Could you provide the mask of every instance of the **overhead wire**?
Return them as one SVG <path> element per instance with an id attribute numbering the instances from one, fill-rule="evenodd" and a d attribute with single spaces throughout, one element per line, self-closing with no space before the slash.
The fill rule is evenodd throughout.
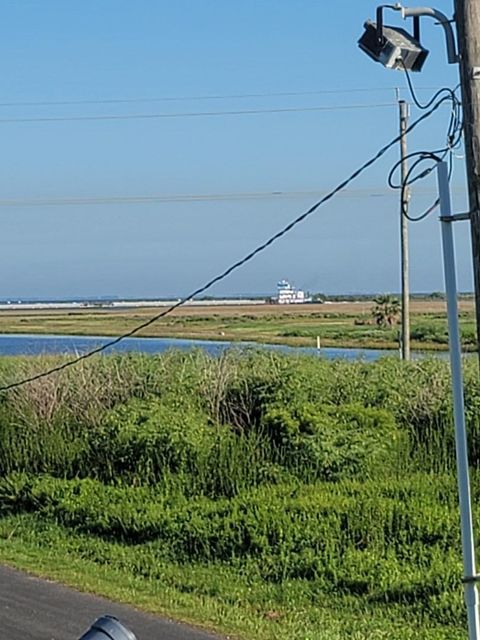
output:
<path id="1" fill-rule="evenodd" d="M 71 196 L 50 198 L 46 197 L 0 199 L 0 208 L 20 208 L 43 207 L 88 206 L 144 204 L 173 203 L 192 203 L 263 200 L 288 198 L 289 199 L 297 199 L 309 197 L 317 197 L 327 193 L 328 189 L 312 189 L 308 190 L 277 190 L 250 192 L 236 192 L 192 194 L 141 194 L 126 196 L 121 195 L 87 196 Z M 346 198 L 372 198 L 392 195 L 391 189 L 385 186 L 372 186 L 367 188 L 353 189 L 346 189 L 340 195 Z M 430 193 L 433 189 L 424 189 L 423 192 Z"/>
<path id="2" fill-rule="evenodd" d="M 148 120 L 182 118 L 219 117 L 249 115 L 276 114 L 320 112 L 342 111 L 391 107 L 396 105 L 395 101 L 394 102 L 379 103 L 344 105 L 326 105 L 303 107 L 289 107 L 267 108 L 244 109 L 213 111 L 180 112 L 164 113 L 126 114 L 101 114 L 70 116 L 44 116 L 22 117 L 0 117 L 0 124 L 19 123 L 77 122 L 96 121 Z"/>
<path id="3" fill-rule="evenodd" d="M 299 224 L 308 218 L 319 208 L 344 189 L 367 169 L 374 164 L 401 140 L 401 134 L 395 137 L 355 170 L 345 179 L 309 208 L 240 259 L 234 262 L 223 271 L 166 309 L 119 336 L 91 350 L 37 374 L 0 386 L 0 392 L 5 392 L 22 386 L 64 370 L 77 364 L 116 345 L 122 341 L 136 334 L 177 309 L 196 297 L 202 294 L 237 270 L 291 231 Z M 443 104 L 444 100 L 440 98 L 432 107 L 407 127 L 407 132 L 414 130 L 419 124 L 428 118 Z"/>
<path id="4" fill-rule="evenodd" d="M 171 96 L 149 97 L 127 98 L 107 98 L 68 100 L 54 100 L 8 101 L 0 102 L 0 108 L 8 107 L 55 106 L 66 106 L 100 104 L 128 104 L 162 102 L 205 101 L 214 100 L 249 99 L 277 97 L 291 97 L 344 94 L 365 93 L 394 91 L 396 87 L 375 87 L 369 88 L 363 87 L 356 88 L 329 89 L 306 91 L 260 92 L 229 94 L 196 95 L 188 96 Z M 425 89 L 431 89 L 435 87 L 422 87 Z"/>

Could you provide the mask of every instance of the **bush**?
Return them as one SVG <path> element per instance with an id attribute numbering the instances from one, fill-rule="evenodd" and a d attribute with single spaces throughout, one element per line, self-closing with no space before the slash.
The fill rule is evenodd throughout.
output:
<path id="1" fill-rule="evenodd" d="M 34 470 L 66 477 L 85 476 L 114 479 L 117 473 L 130 477 L 132 482 L 155 482 L 169 472 L 191 476 L 190 486 L 204 486 L 206 491 L 234 492 L 244 487 L 292 472 L 290 445 L 286 468 L 278 451 L 270 451 L 274 440 L 264 437 L 265 416 L 280 410 L 286 426 L 292 420 L 303 423 L 302 411 L 318 413 L 319 422 L 338 422 L 324 407 L 350 405 L 388 411 L 394 416 L 402 445 L 408 442 L 402 464 L 407 468 L 453 469 L 455 461 L 449 369 L 448 363 L 435 359 L 404 363 L 395 358 L 386 358 L 377 363 L 334 361 L 262 351 L 239 352 L 232 350 L 215 359 L 199 351 L 165 354 L 161 356 L 110 356 L 91 361 L 80 371 L 68 370 L 50 378 L 22 388 L 0 399 L 0 473 Z M 475 465 L 480 459 L 480 393 L 473 363 L 466 361 L 466 409 L 470 435 L 470 455 Z M 18 359 L 4 363 L 0 376 L 19 378 L 16 366 L 24 373 L 35 372 L 39 365 L 36 360 Z M 315 437 L 302 434 L 302 455 L 307 456 L 309 473 L 316 467 L 309 463 L 320 457 Z M 206 452 L 214 449 L 221 462 L 218 470 Z M 139 406 L 148 413 L 142 425 L 136 423 Z M 191 468 L 199 469 L 197 476 L 202 481 L 193 483 Z M 285 407 L 294 407 L 292 415 L 285 415 Z M 156 450 L 161 442 L 162 454 Z"/>
<path id="2" fill-rule="evenodd" d="M 332 406 L 309 403 L 286 406 L 271 406 L 265 412 L 260 427 L 265 436 L 272 442 L 277 462 L 286 466 L 304 479 L 313 479 L 338 480 L 345 477 L 350 477 L 360 473 L 366 477 L 377 471 L 381 465 L 386 465 L 390 468 L 397 466 L 398 460 L 400 437 L 393 418 L 387 411 L 355 405 Z"/>
<path id="3" fill-rule="evenodd" d="M 445 611 L 445 593 L 455 591 L 461 577 L 460 543 L 454 478 L 437 478 L 437 483 L 429 482 L 426 476 L 414 477 L 408 481 L 370 481 L 305 485 L 288 484 L 245 492 L 232 499 L 212 500 L 200 497 L 188 500 L 180 494 L 165 495 L 154 488 L 142 487 L 106 486 L 90 479 L 66 481 L 45 476 L 36 478 L 18 475 L 0 482 L 0 504 L 4 511 L 34 511 L 42 517 L 90 534 L 133 545 L 146 544 L 163 558 L 171 558 L 178 562 L 222 562 L 250 568 L 254 565 L 265 580 L 275 582 L 290 579 L 310 580 L 325 590 L 360 596 L 375 601 L 412 603 L 428 611 L 433 601 L 438 616 L 458 616 L 461 606 Z"/>
<path id="4" fill-rule="evenodd" d="M 97 472 L 99 477 L 106 481 L 111 481 L 117 478 L 126 478 L 133 482 L 156 483 L 172 473 L 183 473 L 194 474 L 212 447 L 214 432 L 209 426 L 207 416 L 199 410 L 177 406 L 174 397 L 169 402 L 164 400 L 144 400 L 134 399 L 110 411 L 105 417 L 102 423 L 94 432 L 90 441 L 91 453 L 91 468 Z"/>
<path id="5" fill-rule="evenodd" d="M 411 339 L 423 342 L 433 342 L 439 344 L 448 344 L 448 331 L 446 325 L 438 326 L 437 324 L 429 323 L 427 324 L 421 324 L 413 327 L 411 333 Z"/>

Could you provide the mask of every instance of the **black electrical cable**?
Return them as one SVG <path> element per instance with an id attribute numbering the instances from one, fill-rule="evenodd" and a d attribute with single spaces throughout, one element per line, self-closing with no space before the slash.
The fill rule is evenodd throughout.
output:
<path id="1" fill-rule="evenodd" d="M 452 103 L 454 99 L 456 99 L 455 93 L 456 87 L 453 91 L 450 87 L 443 87 L 436 92 L 430 99 L 426 104 L 422 104 L 418 99 L 408 70 L 405 65 L 403 59 L 399 58 L 403 67 L 405 73 L 409 91 L 413 101 L 417 107 L 421 110 L 425 110 L 429 108 L 438 98 L 442 93 L 447 93 L 452 99 Z"/>
<path id="2" fill-rule="evenodd" d="M 451 178 L 453 167 L 453 150 L 460 145 L 463 127 L 461 115 L 461 104 L 456 95 L 459 85 L 454 88 L 444 87 L 440 89 L 423 105 L 418 99 L 408 71 L 401 59 L 399 59 L 404 69 L 410 94 L 414 103 L 420 110 L 424 111 L 430 108 L 432 104 L 442 104 L 446 102 L 451 102 L 452 108 L 447 131 L 445 147 L 430 151 L 417 151 L 409 154 L 395 163 L 388 174 L 387 181 L 390 188 L 401 190 L 401 203 L 403 215 L 411 222 L 419 222 L 429 216 L 439 205 L 438 197 L 421 215 L 413 216 L 408 213 L 408 187 L 418 181 L 427 177 L 435 168 L 438 162 L 444 160 L 448 155 L 449 169 L 449 179 Z M 415 158 L 402 182 L 394 183 L 394 176 L 404 161 Z M 417 167 L 427 161 L 433 161 L 433 165 L 416 174 L 414 173 Z"/>
<path id="3" fill-rule="evenodd" d="M 434 152 L 425 152 L 416 160 L 408 170 L 401 188 L 401 198 L 403 213 L 408 220 L 412 222 L 420 222 L 429 216 L 440 204 L 440 199 L 438 198 L 421 214 L 417 216 L 412 216 L 409 214 L 407 209 L 408 185 L 417 180 L 422 179 L 431 173 L 431 172 L 443 158 L 441 156 L 437 156 Z M 433 166 L 426 169 L 410 181 L 410 176 L 419 164 L 428 160 L 435 162 Z M 449 178 L 450 180 L 452 167 L 451 156 L 449 158 Z"/>
<path id="4" fill-rule="evenodd" d="M 426 178 L 436 167 L 439 161 L 443 161 L 446 156 L 445 150 L 430 151 L 414 152 L 405 156 L 405 160 L 415 157 L 416 159 L 409 168 L 405 177 L 403 183 L 397 184 L 393 183 L 393 175 L 401 164 L 402 160 L 396 162 L 390 171 L 388 178 L 388 183 L 392 188 L 401 190 L 401 203 L 403 215 L 411 222 L 419 222 L 423 220 L 427 217 L 439 206 L 440 202 L 438 198 L 422 213 L 414 217 L 408 213 L 408 202 L 409 196 L 408 191 L 408 187 L 417 181 Z M 435 164 L 425 169 L 413 177 L 411 177 L 418 165 L 429 160 Z M 450 181 L 453 169 L 452 154 L 448 154 L 448 160 L 449 166 L 448 175 Z"/>
<path id="5" fill-rule="evenodd" d="M 393 188 L 400 189 L 401 197 L 401 204 L 403 215 L 411 222 L 419 222 L 427 218 L 439 205 L 441 201 L 437 197 L 432 204 L 420 214 L 416 216 L 412 216 L 408 210 L 408 203 L 409 197 L 408 190 L 409 186 L 418 181 L 425 178 L 436 168 L 437 164 L 445 159 L 446 155 L 445 151 L 441 150 L 441 155 L 437 155 L 438 152 L 434 151 L 430 152 L 425 151 L 412 153 L 407 157 L 416 157 L 416 159 L 409 168 L 406 174 L 403 182 L 399 185 L 393 186 L 391 179 L 392 174 L 396 171 L 400 163 L 397 162 L 392 168 L 388 177 L 389 185 Z M 411 176 L 419 164 L 431 160 L 434 164 L 413 177 Z M 449 166 L 448 175 L 450 181 L 453 168 L 452 156 L 451 152 L 448 157 Z"/>
<path id="6" fill-rule="evenodd" d="M 257 255 L 262 252 L 310 216 L 322 205 L 331 199 L 338 193 L 343 190 L 354 180 L 383 156 L 389 150 L 400 141 L 402 135 L 398 135 L 365 162 L 332 190 L 301 214 L 242 258 L 232 264 L 221 273 L 211 279 L 205 284 L 190 293 L 176 303 L 125 333 L 89 351 L 50 369 L 0 387 L 0 392 L 5 392 L 43 378 L 73 366 L 80 362 L 100 353 L 130 337 L 164 317 L 194 298 L 203 293 L 251 260 Z M 431 116 L 442 104 L 444 100 L 440 100 L 405 129 L 407 133 L 413 130 L 422 122 Z"/>

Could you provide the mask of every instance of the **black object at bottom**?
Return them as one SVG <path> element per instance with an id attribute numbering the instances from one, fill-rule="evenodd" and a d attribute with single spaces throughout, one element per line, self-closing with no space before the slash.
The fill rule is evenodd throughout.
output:
<path id="1" fill-rule="evenodd" d="M 97 619 L 90 628 L 79 640 L 136 640 L 136 636 L 132 632 L 119 622 L 119 620 L 113 616 L 106 615 Z"/>

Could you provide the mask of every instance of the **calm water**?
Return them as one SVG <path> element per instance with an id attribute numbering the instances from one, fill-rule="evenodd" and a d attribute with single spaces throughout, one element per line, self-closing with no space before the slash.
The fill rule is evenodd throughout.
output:
<path id="1" fill-rule="evenodd" d="M 323 357 L 330 359 L 338 358 L 355 359 L 361 358 L 367 361 L 372 361 L 384 356 L 398 353 L 394 351 L 363 349 L 322 348 L 318 351 L 313 347 L 294 348 L 280 345 L 262 345 L 255 343 L 241 342 L 211 341 L 159 338 L 128 338 L 113 347 L 106 350 L 106 352 L 127 352 L 134 351 L 148 353 L 160 353 L 173 348 L 187 350 L 193 348 L 201 348 L 212 354 L 218 354 L 229 348 L 261 348 L 293 353 L 301 353 L 318 354 Z M 74 354 L 80 354 L 91 350 L 113 339 L 112 338 L 97 336 L 82 336 L 36 335 L 24 334 L 16 335 L 0 334 L 0 355 Z"/>

